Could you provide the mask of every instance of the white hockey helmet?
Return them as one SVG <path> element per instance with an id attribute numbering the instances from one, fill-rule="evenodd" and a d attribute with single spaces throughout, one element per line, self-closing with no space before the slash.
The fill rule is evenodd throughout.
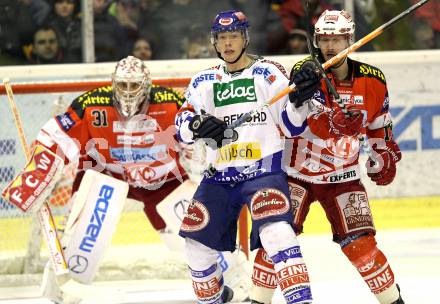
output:
<path id="1" fill-rule="evenodd" d="M 136 114 L 147 106 L 152 83 L 149 71 L 143 61 L 133 56 L 128 56 L 117 63 L 114 73 L 112 75 L 112 82 L 115 105 L 120 114 L 125 117 L 128 118 Z"/>
<path id="2" fill-rule="evenodd" d="M 318 47 L 318 36 L 323 35 L 347 35 L 349 40 L 350 45 L 354 43 L 354 37 L 355 25 L 350 15 L 347 11 L 341 10 L 325 10 L 321 15 L 317 21 L 315 25 L 314 32 L 314 37 L 313 42 L 315 47 Z"/>

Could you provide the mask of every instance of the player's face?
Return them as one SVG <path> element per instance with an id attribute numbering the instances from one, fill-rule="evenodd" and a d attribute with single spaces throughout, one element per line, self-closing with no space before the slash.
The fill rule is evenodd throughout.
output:
<path id="1" fill-rule="evenodd" d="M 326 61 L 337 55 L 340 52 L 348 47 L 349 45 L 348 37 L 345 35 L 323 35 L 318 37 L 318 45 Z"/>
<path id="2" fill-rule="evenodd" d="M 245 40 L 242 32 L 237 31 L 235 32 L 222 32 L 217 35 L 217 40 L 216 47 L 217 45 L 217 50 L 221 55 L 225 61 L 230 62 L 236 60 L 242 51 L 245 46 Z"/>

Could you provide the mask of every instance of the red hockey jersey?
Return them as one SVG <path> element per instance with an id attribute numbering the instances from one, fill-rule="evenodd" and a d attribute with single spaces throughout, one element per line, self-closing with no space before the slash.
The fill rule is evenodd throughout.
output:
<path id="1" fill-rule="evenodd" d="M 289 143 L 292 149 L 288 171 L 289 175 L 314 183 L 336 183 L 359 179 L 360 175 L 358 160 L 359 152 L 359 140 L 355 137 L 343 137 L 335 140 L 330 134 L 328 116 L 321 113 L 339 107 L 322 79 L 322 86 L 314 96 L 310 104 L 311 110 L 307 120 L 308 126 L 300 137 L 293 138 Z M 360 109 L 364 117 L 363 125 L 367 136 L 371 139 L 376 138 L 388 139 L 392 138 L 391 127 L 391 117 L 389 111 L 389 97 L 384 74 L 376 67 L 356 61 L 348 59 L 350 80 L 340 81 L 333 79 L 333 74 L 327 73 L 344 103 Z M 295 65 L 293 69 L 299 69 L 304 60 Z"/>
<path id="2" fill-rule="evenodd" d="M 74 100 L 65 113 L 56 116 L 44 125 L 37 137 L 38 141 L 52 150 L 65 157 L 66 162 L 79 161 L 79 169 L 92 169 L 100 171 L 126 181 L 132 186 L 150 188 L 170 180 L 180 178 L 183 171 L 177 161 L 179 147 L 175 137 L 174 117 L 185 98 L 178 92 L 172 89 L 153 85 L 150 94 L 149 105 L 146 112 L 135 115 L 128 120 L 121 117 L 114 105 L 112 86 L 107 86 L 98 88 L 85 93 Z"/>

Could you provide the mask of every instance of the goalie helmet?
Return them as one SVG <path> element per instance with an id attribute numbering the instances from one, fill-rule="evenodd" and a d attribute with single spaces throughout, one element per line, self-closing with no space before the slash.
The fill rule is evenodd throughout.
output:
<path id="1" fill-rule="evenodd" d="M 321 15 L 317 21 L 315 25 L 313 42 L 315 47 L 318 47 L 318 37 L 321 35 L 347 35 L 349 40 L 350 46 L 354 41 L 354 37 L 355 25 L 350 15 L 347 11 L 341 10 L 325 10 Z"/>
<path id="2" fill-rule="evenodd" d="M 128 56 L 117 63 L 114 73 L 112 75 L 112 82 L 115 105 L 120 114 L 125 117 L 129 118 L 138 113 L 148 105 L 149 100 L 148 100 L 151 87 L 151 81 L 150 72 L 142 60 L 132 56 Z"/>
<path id="3" fill-rule="evenodd" d="M 228 10 L 230 11 L 221 12 L 216 16 L 212 24 L 211 29 L 211 44 L 215 45 L 217 38 L 217 34 L 223 32 L 229 32 L 238 31 L 242 32 L 246 41 L 246 46 L 249 41 L 248 29 L 249 25 L 247 18 L 244 13 L 238 10 Z"/>

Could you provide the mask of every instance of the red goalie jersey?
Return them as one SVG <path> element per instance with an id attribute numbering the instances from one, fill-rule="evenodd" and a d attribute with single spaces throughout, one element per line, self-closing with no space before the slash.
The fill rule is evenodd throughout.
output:
<path id="1" fill-rule="evenodd" d="M 178 144 L 174 137 L 175 131 L 174 118 L 178 109 L 182 104 L 184 100 L 183 96 L 172 89 L 153 85 L 150 92 L 148 108 L 145 113 L 138 114 L 127 120 L 122 118 L 114 104 L 112 86 L 107 86 L 98 88 L 85 93 L 74 100 L 66 112 L 55 117 L 45 124 L 37 137 L 37 141 L 58 154 L 65 156 L 65 162 L 79 161 L 79 170 L 93 169 L 126 181 L 132 186 L 150 189 L 156 189 L 165 182 L 181 178 L 183 171 L 177 161 L 178 153 Z"/>
<path id="2" fill-rule="evenodd" d="M 323 79 L 322 84 L 310 103 L 311 111 L 307 120 L 307 126 L 301 136 L 292 139 L 293 149 L 288 170 L 289 175 L 314 183 L 339 183 L 359 179 L 360 173 L 358 161 L 359 151 L 359 140 L 355 137 L 349 137 L 333 138 L 330 133 L 329 119 L 327 115 L 321 115 L 339 106 L 330 93 Z M 363 124 L 367 137 L 372 141 L 385 139 L 389 141 L 392 137 L 391 127 L 392 123 L 389 111 L 389 101 L 388 92 L 384 75 L 378 68 L 356 61 L 347 58 L 349 69 L 348 80 L 340 81 L 332 79 L 332 73 L 328 75 L 339 94 L 341 99 L 346 105 L 360 110 L 363 115 Z M 295 64 L 294 69 L 299 69 L 305 60 Z"/>

